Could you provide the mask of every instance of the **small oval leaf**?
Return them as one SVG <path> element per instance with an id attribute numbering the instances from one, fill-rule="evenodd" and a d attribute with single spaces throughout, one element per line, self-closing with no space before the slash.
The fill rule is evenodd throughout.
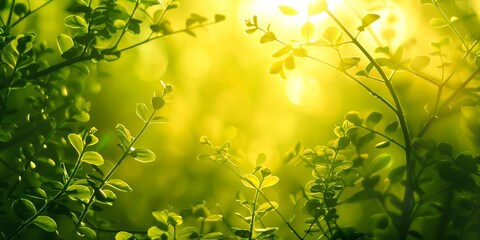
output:
<path id="1" fill-rule="evenodd" d="M 83 141 L 81 136 L 77 134 L 72 133 L 68 135 L 68 138 L 70 143 L 74 148 L 78 154 L 82 154 L 81 153 L 83 150 L 84 146 Z"/>
<path id="2" fill-rule="evenodd" d="M 144 163 L 146 163 L 154 161 L 156 157 L 155 155 L 151 150 L 147 149 L 135 149 L 131 154 L 132 157 L 137 161 Z"/>
<path id="3" fill-rule="evenodd" d="M 51 218 L 47 216 L 38 216 L 38 217 L 34 219 L 32 223 L 39 227 L 48 232 L 55 232 L 57 229 L 57 225 L 55 221 Z"/>
<path id="4" fill-rule="evenodd" d="M 147 114 L 148 110 L 148 108 L 145 104 L 141 103 L 137 103 L 136 106 L 136 113 L 137 115 L 142 121 L 146 122 L 148 118 Z"/>
<path id="5" fill-rule="evenodd" d="M 27 220 L 28 219 L 37 213 L 37 211 L 34 205 L 30 200 L 22 198 L 15 200 L 12 205 L 12 209 L 15 215 L 21 219 L 23 220 Z"/>
<path id="6" fill-rule="evenodd" d="M 279 179 L 277 176 L 273 176 L 272 175 L 268 176 L 264 178 L 260 187 L 260 189 L 266 188 L 274 185 L 277 183 L 278 183 Z"/>
<path id="7" fill-rule="evenodd" d="M 97 152 L 93 151 L 89 151 L 85 152 L 82 158 L 82 161 L 90 164 L 100 166 L 98 165 L 103 165 L 104 161 L 103 157 Z"/>

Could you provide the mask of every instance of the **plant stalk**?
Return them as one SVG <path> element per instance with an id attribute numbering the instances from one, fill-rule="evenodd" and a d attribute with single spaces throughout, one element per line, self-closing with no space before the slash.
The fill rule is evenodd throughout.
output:
<path id="1" fill-rule="evenodd" d="M 332 19 L 348 36 L 358 48 L 368 59 L 371 62 L 382 78 L 395 104 L 395 108 L 394 112 L 399 122 L 401 128 L 405 146 L 406 170 L 406 179 L 405 190 L 403 200 L 403 208 L 401 213 L 399 233 L 399 239 L 402 240 L 406 239 L 409 227 L 410 227 L 410 218 L 414 205 L 415 200 L 414 197 L 414 182 L 415 164 L 414 160 L 411 156 L 411 150 L 412 152 L 410 134 L 404 112 L 399 98 L 393 85 L 380 66 L 371 55 L 360 43 L 343 24 L 334 14 L 327 9 L 326 12 Z"/>

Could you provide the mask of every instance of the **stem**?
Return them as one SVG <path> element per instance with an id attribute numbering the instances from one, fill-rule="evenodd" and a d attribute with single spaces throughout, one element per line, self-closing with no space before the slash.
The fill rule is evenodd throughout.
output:
<path id="1" fill-rule="evenodd" d="M 10 25 L 13 13 L 16 0 L 12 0 L 12 2 L 11 6 L 7 20 L 7 25 Z"/>
<path id="2" fill-rule="evenodd" d="M 376 134 L 377 135 L 381 136 L 386 139 L 390 141 L 400 147 L 404 150 L 406 150 L 406 147 L 401 144 L 392 138 L 387 136 L 384 134 L 373 129 L 368 128 L 364 126 L 360 126 L 362 125 L 358 126 L 359 127 L 363 129 L 367 130 Z"/>
<path id="3" fill-rule="evenodd" d="M 129 155 L 130 155 L 131 151 L 131 150 L 134 145 L 144 132 L 149 125 L 155 114 L 157 110 L 154 109 L 154 110 L 140 131 L 130 144 L 119 160 L 104 178 L 102 182 L 96 187 L 100 190 L 110 179 L 115 172 Z M 92 194 L 82 213 L 78 219 L 77 225 L 76 228 L 78 229 L 85 218 L 89 210 L 95 199 L 95 194 Z"/>
<path id="4" fill-rule="evenodd" d="M 464 40 L 458 31 L 452 24 L 452 23 L 448 17 L 443 10 L 439 6 L 437 1 L 432 1 L 432 2 L 444 19 L 448 24 L 450 28 L 454 33 L 456 36 L 461 42 L 463 46 L 467 46 Z"/>
<path id="5" fill-rule="evenodd" d="M 72 58 L 56 64 L 48 67 L 38 72 L 28 75 L 27 74 L 24 78 L 27 80 L 38 78 L 59 70 L 67 66 L 72 65 L 79 62 L 87 61 L 93 59 L 93 57 L 91 56 L 81 56 L 73 58 Z"/>
<path id="6" fill-rule="evenodd" d="M 255 219 L 255 213 L 257 201 L 258 200 L 259 190 L 257 189 L 256 188 L 254 200 L 252 206 L 252 213 L 251 217 L 250 226 L 249 230 L 251 234 L 249 238 L 249 240 L 252 240 L 253 234 L 253 230 Z"/>
<path id="7" fill-rule="evenodd" d="M 29 159 L 25 162 L 24 167 L 22 171 L 19 175 L 19 176 L 8 193 L 6 197 L 8 200 L 13 193 L 26 172 L 30 163 L 30 162 L 35 161 L 38 157 L 42 149 L 44 149 L 43 147 L 59 128 L 62 127 L 66 120 L 64 120 L 51 131 L 45 138 L 42 142 L 39 147 L 35 152 L 31 159 Z"/>
<path id="8" fill-rule="evenodd" d="M 465 87 L 480 73 L 480 67 L 477 67 L 462 83 L 461 85 L 457 87 L 457 88 L 438 108 L 439 113 L 441 111 L 449 105 L 455 98 L 458 94 L 460 94 Z M 424 124 L 423 128 L 420 131 L 418 135 L 419 137 L 423 137 L 426 132 L 430 126 L 437 117 L 436 115 L 430 115 L 430 116 Z"/>
<path id="9" fill-rule="evenodd" d="M 81 160 L 85 152 L 86 148 L 85 144 L 84 147 L 82 151 L 77 159 L 77 161 L 70 178 L 67 181 L 64 185 L 62 189 L 51 199 L 46 202 L 34 215 L 24 222 L 16 229 L 12 236 L 8 237 L 7 240 L 9 240 L 13 239 L 26 229 L 30 224 L 48 208 L 51 204 L 55 202 L 65 193 L 74 177 L 79 169 L 82 162 Z"/>
<path id="10" fill-rule="evenodd" d="M 297 238 L 301 240 L 302 238 L 299 234 L 293 227 L 290 223 L 278 210 L 271 202 L 263 192 L 248 179 L 246 178 L 244 173 L 231 161 L 229 157 L 228 156 L 225 160 L 224 164 L 240 177 L 242 179 L 246 181 L 258 191 L 259 193 L 269 205 L 273 208 L 276 213 L 282 220 L 287 226 L 295 235 Z"/>
<path id="11" fill-rule="evenodd" d="M 130 24 L 132 20 L 134 15 L 140 4 L 140 0 L 137 0 L 135 3 L 134 9 L 132 11 L 125 27 L 122 31 L 121 34 L 117 40 L 117 41 L 113 47 L 113 49 L 116 49 L 120 43 L 122 39 L 127 31 Z"/>
<path id="12" fill-rule="evenodd" d="M 142 41 L 127 47 L 120 49 L 121 52 L 134 48 L 149 42 L 157 39 L 166 37 L 167 36 L 180 33 L 199 28 L 204 27 L 218 23 L 216 22 L 209 22 L 211 23 L 206 23 L 204 24 L 191 27 L 179 30 L 174 31 L 167 34 L 162 35 L 158 36 L 152 38 L 150 37 Z"/>
<path id="13" fill-rule="evenodd" d="M 394 112 L 398 120 L 401 127 L 405 146 L 406 170 L 406 181 L 403 202 L 404 207 L 401 214 L 401 222 L 399 232 L 400 236 L 400 240 L 406 239 L 410 223 L 409 219 L 415 202 L 414 195 L 414 183 L 415 163 L 411 155 L 411 142 L 410 135 L 404 112 L 398 96 L 395 89 L 383 70 L 370 54 L 358 41 L 343 24 L 343 23 L 338 20 L 334 14 L 327 9 L 326 12 L 333 20 L 349 37 L 358 48 L 368 59 L 373 65 L 376 70 L 377 70 L 384 81 L 384 83 L 393 99 L 395 106 Z"/>

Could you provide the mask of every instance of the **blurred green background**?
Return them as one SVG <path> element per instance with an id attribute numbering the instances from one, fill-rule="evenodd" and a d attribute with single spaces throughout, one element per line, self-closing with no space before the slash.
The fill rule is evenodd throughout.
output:
<path id="1" fill-rule="evenodd" d="M 206 200 L 210 207 L 218 203 L 224 215 L 232 216 L 231 210 L 240 208 L 233 200 L 238 189 L 251 194 L 230 171 L 220 165 L 197 160 L 197 154 L 208 151 L 199 145 L 199 137 L 206 134 L 216 145 L 229 140 L 240 157 L 236 161 L 245 172 L 250 172 L 259 153 L 267 154 L 266 164 L 281 179 L 277 188 L 266 190 L 272 200 L 280 202 L 280 212 L 292 211 L 287 195 L 294 192 L 310 178 L 310 172 L 303 169 L 286 166 L 282 161 L 283 156 L 300 140 L 308 147 L 326 144 L 335 137 L 333 131 L 335 124 L 342 123 L 344 114 L 351 110 L 357 110 L 365 116 L 372 111 L 388 112 L 387 108 L 358 86 L 338 72 L 309 59 L 296 59 L 297 69 L 288 72 L 286 81 L 268 73 L 268 68 L 275 59 L 270 56 L 282 46 L 277 43 L 259 44 L 260 34 L 245 34 L 245 20 L 258 15 L 260 25 L 265 27 L 271 23 L 271 28 L 282 40 L 301 39 L 299 29 L 306 20 L 305 16 L 286 17 L 278 10 L 278 5 L 289 5 L 305 12 L 308 1 L 292 0 L 205 0 L 201 1 L 180 1 L 181 7 L 172 11 L 167 16 L 174 29 L 182 28 L 187 17 L 193 12 L 211 18 L 217 13 L 226 15 L 226 21 L 196 31 L 196 39 L 186 34 L 174 35 L 125 52 L 120 60 L 110 63 L 100 62 L 85 86 L 89 89 L 87 100 L 92 102 L 91 120 L 87 125 L 97 127 L 100 143 L 97 150 L 108 160 L 116 160 L 121 155 L 116 147 L 117 139 L 114 127 L 118 123 L 124 124 L 135 134 L 143 124 L 135 114 L 135 103 L 140 102 L 148 103 L 155 90 L 160 88 L 160 79 L 175 86 L 175 97 L 162 114 L 171 118 L 168 124 L 151 126 L 137 146 L 153 149 L 158 159 L 149 165 L 127 160 L 116 173 L 134 189 L 133 194 L 118 193 L 118 203 L 112 208 L 107 209 L 106 217 L 116 219 L 124 228 L 145 229 L 152 223 L 151 211 L 167 208 L 179 210 L 197 200 Z M 375 40 L 366 33 L 359 38 L 372 52 L 379 43 L 395 49 L 403 43 L 406 47 L 406 57 L 427 55 L 432 51 L 429 43 L 450 32 L 431 28 L 427 22 L 435 13 L 427 6 L 422 6 L 419 1 L 353 0 L 331 1 L 331 8 L 347 26 L 353 29 L 360 23 L 361 15 L 374 12 L 382 16 L 370 29 L 379 37 Z M 414 135 L 426 117 L 424 107 L 435 95 L 434 87 L 410 74 L 399 73 L 394 82 L 401 95 Z M 468 136 L 472 127 L 478 126 L 478 109 L 472 123 L 456 115 L 445 120 L 445 125 L 435 125 L 427 135 L 460 146 L 460 150 L 470 149 L 479 153 L 478 144 Z M 35 16 L 43 25 L 38 27 L 39 36 L 51 36 L 51 39 L 43 39 L 53 46 L 56 33 L 64 30 L 62 20 L 67 2 L 57 1 Z M 318 48 L 310 52 L 317 57 L 335 65 L 338 60 L 335 52 Z M 319 36 L 332 22 L 321 15 L 312 20 L 316 28 L 315 36 Z M 457 1 L 457 8 L 471 4 L 480 12 L 479 1 Z M 438 74 L 437 60 L 433 60 L 426 72 L 432 75 Z M 395 164 L 403 161 L 400 150 L 392 146 L 390 150 L 397 153 Z M 345 56 L 360 56 L 358 52 L 345 47 Z M 373 88 L 381 92 L 386 92 L 378 83 L 371 82 Z M 360 205 L 346 211 L 370 211 Z M 385 114 L 385 123 L 395 120 L 393 114 Z M 130 43 L 135 43 L 138 36 L 127 36 Z M 447 126 L 458 131 L 442 131 Z M 466 128 L 462 131 L 458 127 L 461 121 Z M 343 221 L 357 221 L 354 216 Z M 270 216 L 271 220 L 281 222 L 274 216 Z"/>

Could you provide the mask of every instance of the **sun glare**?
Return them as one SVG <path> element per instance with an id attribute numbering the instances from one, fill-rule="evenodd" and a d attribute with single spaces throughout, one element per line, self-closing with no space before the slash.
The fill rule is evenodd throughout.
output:
<path id="1" fill-rule="evenodd" d="M 292 103 L 301 109 L 307 111 L 312 111 L 316 109 L 322 101 L 322 94 L 321 90 L 320 85 L 317 80 L 311 78 L 307 78 L 302 76 L 292 76 L 287 79 L 285 88 L 287 96 L 291 103 Z"/>

